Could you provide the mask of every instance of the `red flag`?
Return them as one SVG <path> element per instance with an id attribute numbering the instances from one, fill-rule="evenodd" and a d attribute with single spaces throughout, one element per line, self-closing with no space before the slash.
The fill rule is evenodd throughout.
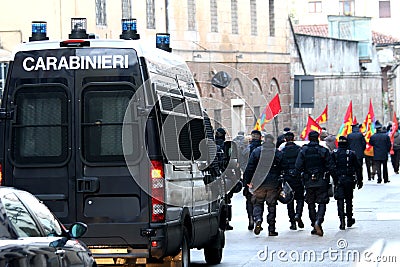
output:
<path id="1" fill-rule="evenodd" d="M 271 120 L 281 112 L 281 108 L 279 96 L 277 93 L 276 95 L 269 103 L 265 108 L 259 117 L 254 128 L 254 130 L 262 130 L 267 122 L 271 121 Z"/>
<path id="2" fill-rule="evenodd" d="M 318 123 L 312 119 L 312 118 L 309 114 L 308 118 L 307 127 L 306 125 L 305 131 L 302 132 L 300 136 L 302 139 L 303 140 L 308 140 L 308 136 L 309 132 L 314 131 L 318 131 L 316 132 L 321 133 L 322 129 Z"/>
<path id="3" fill-rule="evenodd" d="M 353 121 L 353 125 L 358 123 L 356 117 L 357 116 L 354 116 Z"/>
<path id="4" fill-rule="evenodd" d="M 352 106 L 352 101 L 350 101 L 350 103 L 347 109 L 346 113 L 344 117 L 343 123 L 336 137 L 337 142 L 340 136 L 346 136 L 350 133 L 352 132 L 353 117 Z"/>
<path id="5" fill-rule="evenodd" d="M 373 154 L 373 148 L 369 143 L 369 141 L 371 137 L 375 132 L 375 119 L 374 112 L 371 99 L 370 100 L 369 110 L 368 112 L 364 122 L 363 123 L 361 129 L 361 131 L 364 135 L 367 143 L 365 151 L 364 151 L 366 155 L 372 156 Z"/>
<path id="6" fill-rule="evenodd" d="M 315 121 L 318 124 L 325 123 L 327 121 L 328 115 L 328 106 L 327 104 L 324 110 L 319 117 L 316 118 Z M 307 136 L 306 130 L 307 132 L 307 126 L 306 126 L 301 133 L 300 137 L 304 140 Z"/>
<path id="7" fill-rule="evenodd" d="M 396 115 L 396 112 L 394 112 L 392 125 L 391 132 L 390 131 L 389 135 L 391 142 L 391 147 L 390 154 L 393 155 L 394 153 L 393 147 L 394 143 L 394 136 L 395 134 L 398 130 L 398 123 Z"/>
<path id="8" fill-rule="evenodd" d="M 318 116 L 315 120 L 316 123 L 321 124 L 326 122 L 328 117 L 328 106 L 327 104 L 324 110 L 319 117 Z"/>

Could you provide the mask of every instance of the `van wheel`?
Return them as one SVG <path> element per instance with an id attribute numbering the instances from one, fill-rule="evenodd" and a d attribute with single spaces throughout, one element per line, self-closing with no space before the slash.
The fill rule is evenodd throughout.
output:
<path id="1" fill-rule="evenodd" d="M 205 261 L 209 264 L 213 265 L 215 264 L 219 264 L 221 261 L 222 260 L 223 248 L 204 248 Z"/>
<path id="2" fill-rule="evenodd" d="M 225 245 L 225 238 L 224 231 L 218 230 L 218 233 L 211 243 L 210 246 L 204 248 L 204 252 L 205 260 L 208 264 L 212 265 L 220 263 L 222 259 L 223 249 Z"/>
<path id="3" fill-rule="evenodd" d="M 181 243 L 181 257 L 182 267 L 189 267 L 190 265 L 190 255 L 189 240 L 189 236 L 187 231 L 186 228 L 183 228 L 183 235 Z"/>

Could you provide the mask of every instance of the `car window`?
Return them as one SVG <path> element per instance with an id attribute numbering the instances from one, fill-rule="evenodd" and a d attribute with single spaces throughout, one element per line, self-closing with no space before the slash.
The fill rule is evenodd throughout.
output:
<path id="1" fill-rule="evenodd" d="M 2 196 L 1 200 L 6 211 L 7 216 L 10 222 L 16 231 L 19 237 L 37 237 L 41 236 L 40 231 L 35 222 L 26 208 L 23 204 L 17 197 L 14 193 L 9 193 Z"/>
<path id="2" fill-rule="evenodd" d="M 0 209 L 0 239 L 7 238 L 12 238 L 12 234 L 10 232 L 11 228 L 10 230 L 7 223 L 6 224 L 7 219 L 7 215 L 5 210 L 3 206 L 1 204 Z"/>
<path id="3" fill-rule="evenodd" d="M 45 232 L 45 236 L 60 236 L 62 233 L 62 229 L 60 224 L 53 214 L 50 211 L 50 210 L 35 197 L 29 193 L 22 191 L 18 192 L 18 196 L 23 202 L 28 204 L 30 209 L 34 212 L 41 225 Z"/>

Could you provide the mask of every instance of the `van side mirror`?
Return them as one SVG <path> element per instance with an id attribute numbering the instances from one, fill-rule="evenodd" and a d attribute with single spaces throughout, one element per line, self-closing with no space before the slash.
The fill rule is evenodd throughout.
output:
<path id="1" fill-rule="evenodd" d="M 86 233 L 87 229 L 87 225 L 83 223 L 79 222 L 75 222 L 77 223 L 72 224 L 69 230 L 70 236 L 73 238 L 79 238 L 83 236 Z"/>
<path id="2" fill-rule="evenodd" d="M 227 72 L 223 71 L 220 71 L 214 75 L 211 81 L 212 85 L 218 88 L 223 89 L 229 86 L 229 85 L 231 81 L 231 77 Z"/>

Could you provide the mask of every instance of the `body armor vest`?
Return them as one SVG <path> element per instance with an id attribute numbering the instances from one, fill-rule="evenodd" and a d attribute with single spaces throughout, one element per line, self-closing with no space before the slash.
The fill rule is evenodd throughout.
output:
<path id="1" fill-rule="evenodd" d="M 295 164 L 300 148 L 299 146 L 295 145 L 291 145 L 289 146 L 285 146 L 282 151 L 283 155 L 282 163 L 282 167 L 284 171 L 285 174 L 290 174 L 290 171 L 295 169 Z"/>
<path id="2" fill-rule="evenodd" d="M 323 156 L 320 152 L 319 148 L 315 146 L 307 146 L 307 148 L 304 153 L 305 159 L 305 172 L 312 173 L 320 173 L 324 172 L 324 167 Z"/>
<path id="3" fill-rule="evenodd" d="M 334 160 L 336 165 L 336 169 L 337 173 L 339 176 L 344 175 L 349 176 L 353 176 L 355 171 L 351 163 L 351 159 L 352 155 L 350 150 L 340 149 L 338 150 L 334 150 L 333 154 L 334 156 Z"/>

